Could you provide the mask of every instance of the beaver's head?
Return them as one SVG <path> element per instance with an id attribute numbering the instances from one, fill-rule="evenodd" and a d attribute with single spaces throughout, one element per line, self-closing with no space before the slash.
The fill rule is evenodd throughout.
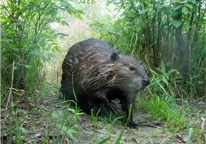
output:
<path id="1" fill-rule="evenodd" d="M 110 84 L 110 86 L 114 86 L 116 88 L 120 89 L 124 92 L 129 93 L 136 93 L 141 90 L 143 90 L 146 86 L 150 84 L 150 81 L 142 65 L 138 64 L 134 57 L 123 55 L 119 55 L 115 52 L 110 55 L 110 60 L 112 64 L 113 62 L 112 68 L 111 66 L 110 71 L 112 71 L 114 75 L 112 77 L 109 82 Z"/>

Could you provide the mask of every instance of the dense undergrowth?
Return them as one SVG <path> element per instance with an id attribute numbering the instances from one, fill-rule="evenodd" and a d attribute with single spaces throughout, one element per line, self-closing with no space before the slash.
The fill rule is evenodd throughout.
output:
<path id="1" fill-rule="evenodd" d="M 132 0 L 82 1 L 52 1 L 48 0 L 40 1 L 3 1 L 1 4 L 1 107 L 1 114 L 9 113 L 3 118 L 2 125 L 2 129 L 6 128 L 8 131 L 6 138 L 11 144 L 13 135 L 15 135 L 15 143 L 23 143 L 21 135 L 26 131 L 23 124 L 21 126 L 21 114 L 24 116 L 22 121 L 26 121 L 30 118 L 28 112 L 20 107 L 23 102 L 33 106 L 32 110 L 40 109 L 37 105 L 43 101 L 49 94 L 58 97 L 61 77 L 61 63 L 69 48 L 75 43 L 86 38 L 93 37 L 101 39 L 107 42 L 117 51 L 123 54 L 131 55 L 135 55 L 138 62 L 145 66 L 145 68 L 152 82 L 145 91 L 137 94 L 136 105 L 137 111 L 145 112 L 151 115 L 154 120 L 163 121 L 165 124 L 161 129 L 173 138 L 178 134 L 188 130 L 188 144 L 192 137 L 201 143 L 205 143 L 204 121 L 206 117 L 206 111 L 204 108 L 206 104 L 206 50 L 206 3 L 204 0 L 168 1 L 143 0 L 137 1 Z M 53 109 L 59 105 L 65 105 L 64 110 L 58 113 L 53 111 L 42 116 L 50 120 L 48 132 L 42 143 L 47 143 L 50 135 L 50 131 L 55 127 L 57 135 L 54 143 L 61 143 L 69 136 L 73 141 L 76 134 L 81 133 L 77 123 L 79 118 L 83 115 L 77 106 L 73 107 L 67 102 L 62 101 L 47 107 Z M 90 117 L 97 128 L 101 127 L 100 121 L 107 126 L 106 129 L 110 131 L 115 123 L 118 123 L 122 116 L 115 119 L 98 117 L 94 112 Z M 120 142 L 125 129 L 122 126 L 122 131 L 115 143 Z M 98 143 L 104 143 L 110 140 L 112 135 L 106 137 L 103 141 L 99 140 Z M 29 136 L 34 143 L 39 142 L 28 132 Z M 204 105 L 202 110 L 199 106 L 199 103 L 194 102 L 200 102 Z M 90 142 L 94 141 L 95 131 Z M 32 118 L 41 112 L 37 112 Z M 147 139 L 149 144 L 150 138 Z M 8 121 L 8 125 L 4 124 Z"/>

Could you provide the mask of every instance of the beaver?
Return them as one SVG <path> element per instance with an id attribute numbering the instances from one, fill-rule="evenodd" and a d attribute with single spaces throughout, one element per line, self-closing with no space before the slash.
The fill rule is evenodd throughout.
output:
<path id="1" fill-rule="evenodd" d="M 107 108 L 109 112 L 117 114 L 118 110 L 115 104 L 111 101 L 119 98 L 122 109 L 126 112 L 128 119 L 127 126 L 132 128 L 136 128 L 138 126 L 133 121 L 132 111 L 130 117 L 129 116 L 130 104 L 134 105 L 135 99 L 135 94 L 140 91 L 144 89 L 148 84 L 149 86 L 150 81 L 143 67 L 139 64 L 137 62 L 133 56 L 129 56 L 117 54 L 111 46 L 107 43 L 101 40 L 94 38 L 90 38 L 79 42 L 73 45 L 69 50 L 63 62 L 62 66 L 63 74 L 62 73 L 61 87 L 60 91 L 63 95 L 66 100 L 76 100 L 81 109 L 87 114 L 91 114 L 91 109 L 93 108 L 93 104 L 98 105 L 102 105 Z"/>

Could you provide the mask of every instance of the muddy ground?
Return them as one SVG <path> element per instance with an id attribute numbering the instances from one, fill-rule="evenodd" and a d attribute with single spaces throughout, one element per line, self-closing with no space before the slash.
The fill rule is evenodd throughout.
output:
<path id="1" fill-rule="evenodd" d="M 67 111 L 67 119 L 64 123 L 65 128 L 69 128 L 70 132 L 72 132 L 68 134 L 63 131 L 58 131 L 57 126 L 61 125 L 63 116 L 62 112 L 65 110 L 66 106 L 65 104 L 60 104 L 60 101 L 57 95 L 53 94 L 49 94 L 43 98 L 40 96 L 36 95 L 37 98 L 35 103 L 31 103 L 26 99 L 22 97 L 17 104 L 19 106 L 14 106 L 12 110 L 11 103 L 6 110 L 1 104 L 1 141 L 3 144 L 20 143 L 17 139 L 21 139 L 22 143 L 31 144 L 36 143 L 40 144 L 44 142 L 47 136 L 48 136 L 46 143 L 51 144 L 55 142 L 53 141 L 59 139 L 58 143 L 77 144 L 93 144 L 99 143 L 107 138 L 112 137 L 105 143 L 115 143 L 117 140 L 124 127 L 122 120 L 113 121 L 121 115 L 111 117 L 94 117 L 84 114 L 78 116 L 75 126 L 74 124 L 75 120 L 71 120 L 74 115 L 71 111 Z M 141 125 L 136 129 L 130 129 L 126 127 L 122 137 L 120 143 L 125 144 L 136 144 L 143 143 L 141 144 L 149 143 L 153 144 L 174 143 L 186 143 L 188 138 L 189 130 L 178 130 L 175 134 L 173 130 L 165 129 L 166 126 L 164 121 L 155 121 L 150 115 L 146 113 L 142 113 L 135 111 L 133 120 Z M 205 103 L 200 99 L 198 100 L 194 100 L 192 108 L 194 112 L 194 117 L 196 117 L 198 112 L 198 117 L 200 118 L 204 115 L 205 109 Z M 201 119 L 198 121 L 193 123 L 192 127 L 197 129 L 201 127 L 202 123 Z M 193 135 L 190 142 L 195 142 L 199 143 L 197 136 Z M 181 101 L 180 103 L 177 98 L 177 103 L 181 108 Z M 51 121 L 51 115 L 54 115 L 52 122 Z M 18 122 L 20 128 L 18 132 Z M 205 130 L 206 128 L 205 124 L 204 126 Z"/>

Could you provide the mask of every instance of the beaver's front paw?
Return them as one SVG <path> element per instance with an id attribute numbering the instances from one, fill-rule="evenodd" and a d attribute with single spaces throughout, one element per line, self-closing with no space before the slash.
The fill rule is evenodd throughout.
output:
<path id="1" fill-rule="evenodd" d="M 115 103 L 110 102 L 108 106 L 108 110 L 113 113 L 117 114 L 118 112 L 117 108 Z"/>
<path id="2" fill-rule="evenodd" d="M 127 125 L 128 127 L 136 129 L 134 128 L 138 128 L 136 127 L 139 126 L 139 125 L 130 120 L 128 120 Z"/>

